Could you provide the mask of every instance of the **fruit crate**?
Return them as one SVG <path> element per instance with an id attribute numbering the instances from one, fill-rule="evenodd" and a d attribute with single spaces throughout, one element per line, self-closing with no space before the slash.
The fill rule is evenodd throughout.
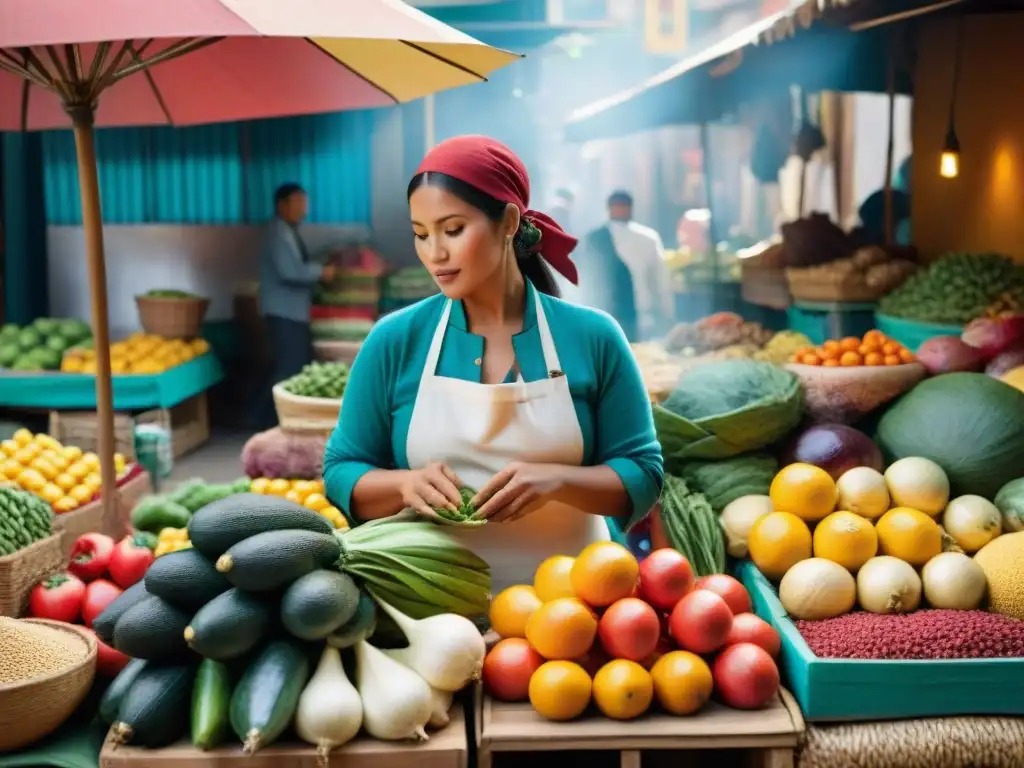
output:
<path id="1" fill-rule="evenodd" d="M 724 750 L 744 750 L 755 765 L 773 768 L 792 768 L 795 764 L 795 752 L 804 732 L 804 722 L 794 698 L 782 688 L 773 705 L 757 711 L 740 711 L 711 702 L 695 715 L 681 718 L 653 712 L 631 721 L 615 721 L 596 714 L 568 722 L 551 722 L 538 715 L 528 703 L 507 703 L 494 700 L 476 687 L 476 768 L 492 768 L 498 756 L 512 757 L 516 753 L 616 753 L 620 768 L 638 768 L 650 758 L 668 756 L 669 760 L 658 760 L 676 768 L 692 765 L 723 766 Z M 526 761 L 518 757 L 503 764 L 520 764 Z"/>
<path id="2" fill-rule="evenodd" d="M 973 715 L 1024 715 L 1024 699 L 1019 695 L 1024 686 L 1024 659 L 884 660 L 823 659 L 814 655 L 783 607 L 772 584 L 750 561 L 744 561 L 737 567 L 737 576 L 750 593 L 756 614 L 774 626 L 782 639 L 782 667 L 788 683 L 807 721 L 862 721 Z"/>

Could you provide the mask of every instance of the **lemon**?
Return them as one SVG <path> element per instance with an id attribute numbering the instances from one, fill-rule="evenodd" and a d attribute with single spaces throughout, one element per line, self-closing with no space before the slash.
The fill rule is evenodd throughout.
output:
<path id="1" fill-rule="evenodd" d="M 63 456 L 68 460 L 73 462 L 81 458 L 83 454 L 81 448 L 74 446 L 68 446 L 63 449 Z"/>
<path id="2" fill-rule="evenodd" d="M 13 459 L 8 459 L 0 465 L 0 475 L 10 480 L 15 480 L 20 475 L 23 470 L 23 466 Z"/>
<path id="3" fill-rule="evenodd" d="M 52 457 L 46 457 L 48 462 L 60 472 L 64 472 L 68 466 L 70 462 L 60 454 L 57 454 Z"/>
<path id="4" fill-rule="evenodd" d="M 88 360 L 83 362 L 80 373 L 87 375 L 95 375 L 96 371 L 96 364 L 94 360 Z"/>
<path id="5" fill-rule="evenodd" d="M 95 494 L 95 491 L 87 485 L 82 484 L 74 487 L 67 493 L 70 497 L 76 500 L 79 504 L 83 504 L 91 500 Z"/>
<path id="6" fill-rule="evenodd" d="M 83 454 L 81 461 L 92 471 L 100 471 L 100 460 L 97 454 L 92 452 L 88 452 Z"/>
<path id="7" fill-rule="evenodd" d="M 86 362 L 80 358 L 72 356 L 68 356 L 63 359 L 61 364 L 60 371 L 67 373 L 82 373 Z"/>
<path id="8" fill-rule="evenodd" d="M 19 450 L 21 446 L 17 442 L 12 439 L 7 439 L 0 442 L 0 449 L 6 456 L 11 457 Z"/>
<path id="9" fill-rule="evenodd" d="M 32 469 L 24 469 L 17 477 L 15 482 L 25 490 L 33 492 L 39 492 L 47 483 L 47 479 L 36 470 Z"/>
<path id="10" fill-rule="evenodd" d="M 66 492 L 71 490 L 78 482 L 76 478 L 65 472 L 63 472 L 54 479 L 54 483 Z"/>
<path id="11" fill-rule="evenodd" d="M 90 472 L 90 468 L 81 460 L 70 465 L 67 469 L 67 473 L 79 480 L 84 479 Z"/>
<path id="12" fill-rule="evenodd" d="M 119 453 L 114 453 L 114 459 L 115 469 L 118 474 L 122 473 L 125 469 L 127 465 L 126 459 L 124 455 Z"/>
<path id="13" fill-rule="evenodd" d="M 256 478 L 251 481 L 249 490 L 253 493 L 265 495 L 269 493 L 269 486 L 271 481 L 267 478 L 262 477 Z"/>
<path id="14" fill-rule="evenodd" d="M 83 479 L 81 484 L 91 489 L 94 493 L 100 489 L 102 485 L 101 476 L 97 473 L 94 472 L 89 474 Z"/>
<path id="15" fill-rule="evenodd" d="M 49 435 L 44 433 L 35 434 L 34 442 L 45 450 L 51 450 L 55 451 L 60 449 L 61 447 L 59 442 Z"/>
<path id="16" fill-rule="evenodd" d="M 64 496 L 53 503 L 54 510 L 59 514 L 69 512 L 76 509 L 81 505 L 75 499 L 69 496 Z"/>
<path id="17" fill-rule="evenodd" d="M 38 457 L 42 450 L 33 444 L 20 448 L 15 454 L 13 458 L 24 466 L 28 466 Z"/>
<path id="18" fill-rule="evenodd" d="M 195 355 L 199 356 L 209 352 L 209 344 L 203 339 L 195 339 L 190 342 L 191 348 Z"/>
<path id="19" fill-rule="evenodd" d="M 52 481 L 59 473 L 58 469 L 51 463 L 44 458 L 41 457 L 34 460 L 31 464 L 31 468 L 37 470 L 45 478 L 49 481 Z"/>
<path id="20" fill-rule="evenodd" d="M 269 494 L 277 496 L 284 496 L 291 488 L 290 482 L 286 479 L 279 478 L 271 480 L 268 489 Z"/>
<path id="21" fill-rule="evenodd" d="M 330 502 L 322 494 L 314 493 L 307 496 L 303 502 L 303 506 L 318 512 L 330 506 Z"/>
<path id="22" fill-rule="evenodd" d="M 52 483 L 47 483 L 39 492 L 38 494 L 43 500 L 52 505 L 61 499 L 64 495 L 63 489 Z"/>
<path id="23" fill-rule="evenodd" d="M 24 428 L 19 428 L 12 436 L 12 440 L 22 447 L 26 446 L 33 442 L 34 436 L 30 431 Z"/>

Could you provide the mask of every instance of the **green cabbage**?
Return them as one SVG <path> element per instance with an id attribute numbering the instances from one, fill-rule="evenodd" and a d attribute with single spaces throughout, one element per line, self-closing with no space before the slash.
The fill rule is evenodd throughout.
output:
<path id="1" fill-rule="evenodd" d="M 896 402 L 879 421 L 876 440 L 888 461 L 911 456 L 925 457 L 938 463 L 947 472 L 954 495 L 975 494 L 992 500 L 1003 486 L 1020 476 L 1024 450 L 1024 394 L 1003 382 L 979 373 L 950 373 L 922 382 Z"/>
<path id="2" fill-rule="evenodd" d="M 704 495 L 714 510 L 718 513 L 734 500 L 747 495 L 768 495 L 771 482 L 778 469 L 778 463 L 772 455 L 756 453 L 714 461 L 694 461 L 682 463 L 678 473 L 691 489 Z M 670 461 L 666 466 L 666 472 L 677 474 Z"/>
<path id="3" fill-rule="evenodd" d="M 729 360 L 700 366 L 686 376 L 662 405 L 653 405 L 655 425 L 666 461 L 690 459 L 718 459 L 758 450 L 783 438 L 799 424 L 802 415 L 803 393 L 795 375 L 771 364 L 746 360 Z"/>

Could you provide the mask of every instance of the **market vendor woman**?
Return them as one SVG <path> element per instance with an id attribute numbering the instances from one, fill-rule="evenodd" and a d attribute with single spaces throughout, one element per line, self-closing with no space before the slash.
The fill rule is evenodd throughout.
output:
<path id="1" fill-rule="evenodd" d="M 458 506 L 460 486 L 476 489 L 477 515 L 489 521 L 478 527 L 450 527 L 451 532 L 491 564 L 494 592 L 515 583 L 530 582 L 537 565 L 554 554 L 574 555 L 591 542 L 608 539 L 611 518 L 627 529 L 644 518 L 660 496 L 664 466 L 642 377 L 621 329 L 608 315 L 559 300 L 549 265 L 575 283 L 576 269 L 568 256 L 577 242 L 545 215 L 528 209 L 529 179 L 521 160 L 504 145 L 484 137 L 463 135 L 440 144 L 426 156 L 409 186 L 408 197 L 417 254 L 443 292 L 380 320 L 366 339 L 352 368 L 339 420 L 326 448 L 324 475 L 327 494 L 356 524 L 411 508 L 438 521 L 434 508 Z"/>

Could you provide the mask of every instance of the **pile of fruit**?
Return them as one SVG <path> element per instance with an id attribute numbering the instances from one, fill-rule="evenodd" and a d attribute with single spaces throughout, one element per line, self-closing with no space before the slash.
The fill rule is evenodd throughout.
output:
<path id="1" fill-rule="evenodd" d="M 288 392 L 298 396 L 337 400 L 343 397 L 349 373 L 349 367 L 343 362 L 315 362 L 306 365 L 300 373 L 282 383 L 282 387 Z"/>
<path id="2" fill-rule="evenodd" d="M 326 497 L 322 480 L 291 480 L 279 478 L 274 479 L 263 477 L 251 479 L 248 490 L 252 493 L 263 495 L 278 496 L 317 512 L 329 520 L 336 529 L 345 529 L 349 527 L 347 519 Z"/>
<path id="3" fill-rule="evenodd" d="M 131 514 L 132 527 L 138 532 L 152 536 L 150 542 L 157 556 L 190 547 L 187 526 L 193 513 L 214 502 L 248 490 L 249 478 L 242 478 L 232 483 L 208 483 L 198 477 L 182 483 L 169 494 L 146 496 L 138 501 Z"/>
<path id="4" fill-rule="evenodd" d="M 749 594 L 735 578 L 719 574 L 695 581 L 688 559 L 672 549 L 658 549 L 640 563 L 620 544 L 600 541 L 585 548 L 577 557 L 556 556 L 539 565 L 532 585 L 516 585 L 495 596 L 489 612 L 492 629 L 503 639 L 490 650 L 483 665 L 484 684 L 491 695 L 505 701 L 529 701 L 538 715 L 561 722 L 582 716 L 593 703 L 603 716 L 628 721 L 647 713 L 654 704 L 673 716 L 697 714 L 714 693 L 727 706 L 744 709 L 760 709 L 776 699 L 780 676 L 774 658 L 781 648 L 777 631 L 752 613 Z"/>
<path id="5" fill-rule="evenodd" d="M 25 429 L 18 429 L 11 438 L 0 443 L 0 475 L 24 490 L 34 494 L 53 507 L 58 514 L 72 511 L 92 500 L 99 492 L 101 485 L 99 457 L 95 453 L 85 452 L 75 446 L 64 446 L 51 436 L 42 433 L 35 435 Z M 119 477 L 126 473 L 127 463 L 123 455 L 115 453 L 115 467 Z"/>
<path id="6" fill-rule="evenodd" d="M 484 639 L 468 617 L 485 613 L 491 584 L 487 565 L 437 526 L 403 514 L 340 532 L 316 512 L 279 497 L 241 493 L 211 503 L 192 514 L 187 527 L 192 547 L 156 558 L 141 581 L 127 590 L 93 620 L 93 629 L 102 640 L 133 659 L 110 686 L 99 706 L 113 741 L 151 749 L 166 746 L 190 734 L 193 745 L 204 750 L 235 740 L 250 755 L 274 743 L 289 729 L 316 748 L 320 764 L 327 764 L 330 750 L 345 744 L 362 730 L 375 739 L 400 741 L 428 739 L 425 728 L 446 726 L 453 693 L 480 676 L 485 653 Z M 386 620 L 399 631 L 406 647 L 386 651 L 366 641 L 383 633 Z M 355 685 L 348 678 L 341 653 L 354 655 Z M 311 651 L 320 657 L 315 671 L 310 667 Z"/>
<path id="7" fill-rule="evenodd" d="M 48 506 L 35 496 L 19 489 L 8 487 L 0 487 L 0 557 L 10 555 L 52 535 L 53 512 Z"/>
<path id="8" fill-rule="evenodd" d="M 91 331 L 87 323 L 74 319 L 40 318 L 22 328 L 11 322 L 0 327 L 0 367 L 19 371 L 59 370 L 63 355 L 69 349 L 90 339 Z"/>
<path id="9" fill-rule="evenodd" d="M 127 536 L 118 542 L 101 533 L 90 533 L 79 537 L 73 545 L 66 571 L 48 576 L 33 588 L 29 600 L 29 616 L 70 623 L 81 623 L 92 630 L 95 619 L 127 589 L 141 581 L 155 557 L 144 538 L 135 534 Z M 131 659 L 97 636 L 98 650 L 97 669 L 100 674 L 109 678 L 115 677 Z"/>
<path id="10" fill-rule="evenodd" d="M 159 374 L 209 352 L 209 343 L 200 338 L 190 340 L 170 339 L 143 333 L 136 333 L 122 341 L 110 344 L 111 370 L 114 375 L 136 374 L 143 375 Z M 95 351 L 77 346 L 66 353 L 59 368 L 64 373 L 96 374 Z"/>
<path id="11" fill-rule="evenodd" d="M 815 366 L 835 367 L 880 366 L 894 366 L 914 362 L 916 358 L 912 352 L 902 345 L 888 338 L 878 330 L 867 331 L 863 338 L 849 337 L 838 340 L 827 340 L 819 347 L 804 347 L 795 351 L 790 359 L 792 363 Z"/>

